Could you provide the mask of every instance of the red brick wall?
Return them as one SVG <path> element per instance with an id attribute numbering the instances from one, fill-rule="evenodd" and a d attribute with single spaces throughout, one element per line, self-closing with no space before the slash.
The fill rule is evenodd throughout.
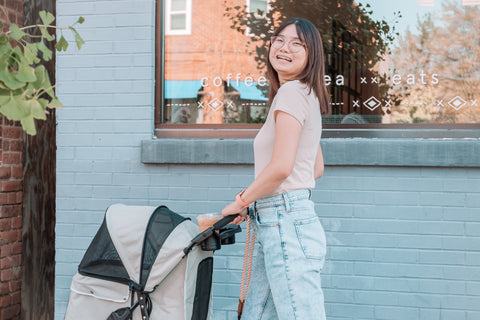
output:
<path id="1" fill-rule="evenodd" d="M 23 132 L 18 122 L 9 121 L 0 115 L 0 320 L 16 319 L 20 317 L 21 286 L 22 246 L 22 214 L 23 140 Z M 5 17 L 4 11 L 0 9 L 0 20 L 5 25 L 2 31 L 8 30 L 8 21 L 23 26 L 23 0 L 0 0 L 0 5 L 5 7 L 9 18 Z"/>
<path id="2" fill-rule="evenodd" d="M 165 80 L 199 80 L 203 77 L 209 77 L 211 82 L 215 76 L 221 76 L 224 80 L 229 72 L 235 74 L 241 73 L 240 80 L 243 81 L 248 76 L 252 76 L 256 81 L 258 77 L 265 74 L 266 70 L 259 71 L 253 56 L 249 55 L 255 48 L 249 44 L 250 37 L 230 28 L 233 22 L 224 15 L 226 7 L 245 6 L 246 0 L 230 0 L 226 2 L 215 0 L 192 0 L 192 31 L 190 35 L 165 35 Z"/>
<path id="3" fill-rule="evenodd" d="M 247 2 L 243 0 L 229 0 L 225 2 L 216 0 L 192 0 L 192 29 L 190 35 L 165 35 L 165 80 L 193 80 L 197 81 L 206 76 L 210 85 L 202 89 L 209 94 L 203 94 L 204 106 L 214 99 L 223 100 L 224 91 L 222 86 L 215 87 L 212 83 L 215 77 L 225 80 L 229 72 L 234 79 L 240 72 L 239 81 L 244 81 L 249 75 L 256 82 L 260 76 L 265 76 L 267 70 L 258 70 L 254 56 L 250 55 L 256 46 L 249 43 L 250 37 L 242 34 L 235 30 L 231 29 L 232 21 L 224 15 L 226 7 L 244 6 Z M 217 111 L 207 108 L 203 108 L 203 123 L 212 123 L 216 124 L 223 123 L 222 107 Z"/>

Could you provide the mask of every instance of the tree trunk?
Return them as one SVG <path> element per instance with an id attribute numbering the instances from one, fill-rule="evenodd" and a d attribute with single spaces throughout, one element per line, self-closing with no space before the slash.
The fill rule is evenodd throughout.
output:
<path id="1" fill-rule="evenodd" d="M 55 252 L 55 202 L 56 190 L 55 186 L 56 180 L 56 125 L 54 109 L 45 121 L 36 121 L 37 131 L 36 137 L 24 134 L 24 161 L 23 228 L 22 243 L 23 262 L 21 300 L 21 318 L 27 320 L 39 320 L 54 319 Z M 55 0 L 24 0 L 25 25 L 40 23 L 39 12 L 45 10 L 55 15 Z M 46 66 L 52 83 L 55 83 L 55 62 L 54 57 Z M 55 52 L 52 44 L 49 49 Z"/>

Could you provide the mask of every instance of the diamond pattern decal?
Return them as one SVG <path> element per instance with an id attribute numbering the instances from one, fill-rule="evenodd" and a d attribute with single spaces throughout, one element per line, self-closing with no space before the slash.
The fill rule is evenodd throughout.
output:
<path id="1" fill-rule="evenodd" d="M 207 104 L 212 110 L 217 111 L 225 104 L 217 98 L 215 98 Z"/>
<path id="2" fill-rule="evenodd" d="M 449 101 L 448 102 L 449 105 L 456 110 L 458 110 L 464 106 L 465 106 L 466 102 L 466 101 L 459 96 L 457 96 L 455 97 Z"/>
<path id="3" fill-rule="evenodd" d="M 363 105 L 372 111 L 381 105 L 381 103 L 378 99 L 373 96 L 370 97 L 370 98 L 363 103 Z"/>

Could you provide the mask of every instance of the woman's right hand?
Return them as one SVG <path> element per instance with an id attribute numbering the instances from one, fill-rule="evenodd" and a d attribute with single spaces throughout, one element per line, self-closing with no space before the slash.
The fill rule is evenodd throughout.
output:
<path id="1" fill-rule="evenodd" d="M 247 219 L 248 219 L 248 210 L 247 208 L 240 205 L 239 205 L 237 201 L 235 201 L 225 206 L 225 207 L 222 211 L 222 217 L 225 217 L 229 215 L 239 214 L 239 216 L 234 219 L 233 222 L 234 224 L 238 225 L 240 224 Z"/>

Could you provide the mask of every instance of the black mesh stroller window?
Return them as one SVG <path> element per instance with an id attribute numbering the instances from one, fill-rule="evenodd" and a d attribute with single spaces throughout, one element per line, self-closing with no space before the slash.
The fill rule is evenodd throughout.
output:
<path id="1" fill-rule="evenodd" d="M 106 219 L 104 219 L 101 226 L 86 252 L 78 268 L 80 274 L 90 276 L 111 280 L 128 284 L 130 280 L 128 273 L 127 273 L 109 234 L 106 224 Z"/>
<path id="2" fill-rule="evenodd" d="M 150 219 L 147 228 L 144 240 L 142 262 L 142 268 L 140 280 L 142 285 L 145 285 L 149 275 L 150 271 L 163 244 L 172 231 L 182 222 L 188 219 L 177 214 L 164 206 L 160 206 L 155 210 Z"/>
<path id="3" fill-rule="evenodd" d="M 143 290 L 148 278 L 151 269 L 162 246 L 172 231 L 182 222 L 188 219 L 175 213 L 164 206 L 159 206 L 152 214 L 149 220 L 143 241 L 142 256 L 142 265 L 140 277 L 140 284 L 133 283 L 128 274 L 113 243 L 106 224 L 106 218 L 86 252 L 79 266 L 79 273 L 83 275 L 124 283 L 129 285 L 132 284 L 140 290 Z"/>

